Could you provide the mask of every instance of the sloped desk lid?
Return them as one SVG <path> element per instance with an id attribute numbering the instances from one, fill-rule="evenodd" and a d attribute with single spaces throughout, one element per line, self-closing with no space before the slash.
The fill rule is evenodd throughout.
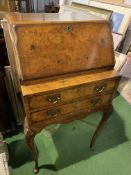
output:
<path id="1" fill-rule="evenodd" d="M 113 38 L 112 40 L 111 28 L 109 22 L 100 18 L 90 14 L 79 13 L 71 13 L 41 14 L 11 13 L 7 15 L 7 26 L 13 47 L 14 57 L 12 60 L 16 62 L 16 68 L 18 72 L 19 78 L 23 81 L 33 80 L 42 78 L 46 78 L 54 76 L 69 74 L 100 68 L 107 67 L 113 67 L 114 63 Z"/>

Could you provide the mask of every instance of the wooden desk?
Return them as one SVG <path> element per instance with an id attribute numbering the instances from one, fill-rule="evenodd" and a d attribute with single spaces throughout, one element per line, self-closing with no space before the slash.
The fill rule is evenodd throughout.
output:
<path id="1" fill-rule="evenodd" d="M 103 116 L 97 128 L 91 141 L 90 147 L 93 147 L 96 136 L 103 127 L 112 112 L 112 100 L 120 78 L 118 74 L 113 70 L 114 62 L 113 39 L 112 40 L 111 29 L 108 22 L 94 16 L 85 14 L 16 14 L 11 14 L 7 16 L 7 23 L 3 22 L 10 60 L 14 74 L 14 77 L 17 77 L 18 86 L 21 91 L 26 116 L 24 120 L 25 137 L 35 160 L 35 166 L 34 171 L 36 174 L 39 170 L 38 165 L 38 155 L 36 147 L 34 145 L 34 136 L 38 133 L 46 126 L 51 124 L 64 123 L 82 119 L 90 113 L 98 111 L 103 111 Z"/>

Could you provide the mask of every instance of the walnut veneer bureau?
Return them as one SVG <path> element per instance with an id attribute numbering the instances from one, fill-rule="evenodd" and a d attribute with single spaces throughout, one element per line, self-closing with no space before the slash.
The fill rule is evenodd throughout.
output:
<path id="1" fill-rule="evenodd" d="M 118 74 L 113 70 L 114 64 L 114 58 L 113 43 L 110 26 L 108 22 L 92 15 L 88 14 L 69 14 L 65 13 L 61 14 L 24 14 L 12 13 L 7 15 L 6 20 L 2 22 L 5 34 L 10 61 L 12 68 L 13 74 L 16 79 L 16 84 L 22 95 L 25 112 L 24 126 L 27 142 L 32 152 L 35 162 L 34 172 L 37 173 L 39 169 L 38 166 L 37 150 L 34 144 L 34 139 L 35 135 L 48 125 L 53 124 L 70 122 L 77 119 L 81 119 L 85 117 L 90 113 L 97 111 L 103 111 L 103 116 L 95 132 L 91 141 L 90 147 L 93 146 L 96 136 L 103 127 L 112 112 L 112 100 L 120 78 Z"/>

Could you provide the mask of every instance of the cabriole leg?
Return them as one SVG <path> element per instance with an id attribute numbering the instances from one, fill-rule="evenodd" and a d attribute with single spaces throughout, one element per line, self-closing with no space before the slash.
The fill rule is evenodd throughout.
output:
<path id="1" fill-rule="evenodd" d="M 91 150 L 94 146 L 94 144 L 97 136 L 104 126 L 111 114 L 113 110 L 113 109 L 112 105 L 110 105 L 106 107 L 103 112 L 104 112 L 102 118 L 97 127 L 97 129 L 96 129 L 91 141 L 90 146 Z"/>
<path id="2" fill-rule="evenodd" d="M 38 151 L 34 143 L 35 134 L 28 128 L 26 128 L 25 131 L 25 137 L 28 145 L 30 149 L 35 162 L 35 168 L 33 170 L 34 173 L 38 173 L 39 172 L 38 161 Z"/>

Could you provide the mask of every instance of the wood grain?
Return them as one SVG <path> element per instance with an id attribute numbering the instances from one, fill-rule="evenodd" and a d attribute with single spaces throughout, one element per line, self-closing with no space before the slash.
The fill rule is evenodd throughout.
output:
<path id="1" fill-rule="evenodd" d="M 116 85 L 116 81 L 118 80 L 111 80 L 109 81 L 99 81 L 95 83 L 91 84 L 79 85 L 76 86 L 71 88 L 67 88 L 63 90 L 62 89 L 60 90 L 50 92 L 43 94 L 37 95 L 29 98 L 29 106 L 30 110 L 36 109 L 37 110 L 40 108 L 47 108 L 56 106 L 64 103 L 71 100 L 76 100 L 79 98 L 87 97 L 88 98 L 92 96 L 98 95 L 104 93 L 108 91 L 113 91 Z"/>
<path id="2" fill-rule="evenodd" d="M 102 18 L 98 17 L 95 16 L 90 14 L 91 13 L 87 14 L 83 14 L 77 13 L 74 14 L 68 13 L 69 14 L 65 13 L 67 14 L 61 13 L 54 13 L 50 14 L 46 13 L 37 13 L 37 16 L 36 13 L 10 13 L 6 15 L 7 20 L 11 22 L 9 23 L 13 25 L 17 25 L 34 24 L 48 23 L 57 22 L 73 22 L 71 21 L 76 22 L 74 21 L 78 22 L 78 21 L 83 23 L 83 22 L 88 20 L 89 21 L 105 21 Z"/>
<path id="3" fill-rule="evenodd" d="M 25 85 L 21 85 L 21 87 L 22 95 L 25 96 L 33 95 L 46 92 L 54 91 L 60 89 L 58 90 L 65 88 L 69 88 L 75 86 L 87 84 L 94 83 L 98 81 L 103 81 L 107 80 L 116 79 L 120 77 L 118 73 L 115 71 L 110 70 L 108 71 L 98 72 L 98 73 L 96 72 L 92 74 L 80 75 L 75 76 L 71 77 L 67 77 L 62 79 L 59 79 L 47 82 L 42 82 L 37 84 Z"/>
<path id="4" fill-rule="evenodd" d="M 81 71 L 83 71 L 105 67 L 112 66 L 114 65 L 113 38 L 112 40 L 111 28 L 108 22 L 103 20 L 102 21 L 90 20 L 92 18 L 88 17 L 86 20 L 76 21 L 70 21 L 67 17 L 67 21 L 62 22 L 62 20 L 56 21 L 58 20 L 58 16 L 54 20 L 52 16 L 52 22 L 43 20 L 38 23 L 39 18 L 34 18 L 31 16 L 25 15 L 27 14 L 21 16 L 24 18 L 23 21 L 18 14 L 16 15 L 7 15 L 7 19 L 10 26 L 10 30 L 12 34 L 12 38 L 15 50 L 16 60 L 20 79 L 23 81 L 42 78 L 52 77 L 65 74 L 75 73 Z M 62 19 L 64 18 L 62 14 L 59 14 L 59 18 Z M 25 20 L 25 17 L 30 18 L 27 20 Z M 23 23 L 26 21 L 28 23 Z M 31 21 L 32 23 L 28 22 Z"/>
<path id="5" fill-rule="evenodd" d="M 65 115 L 75 112 L 79 112 L 79 111 L 87 109 L 89 113 L 92 109 L 93 109 L 109 104 L 112 97 L 112 94 L 107 94 L 109 95 L 103 95 L 92 98 L 79 101 L 79 100 L 76 101 L 65 105 L 61 105 L 60 107 L 48 109 L 49 110 L 44 110 L 37 112 L 31 113 L 31 121 L 34 122 L 38 122 L 42 121 L 46 119 L 49 119 L 50 121 L 50 118 L 63 117 L 61 116 Z"/>

